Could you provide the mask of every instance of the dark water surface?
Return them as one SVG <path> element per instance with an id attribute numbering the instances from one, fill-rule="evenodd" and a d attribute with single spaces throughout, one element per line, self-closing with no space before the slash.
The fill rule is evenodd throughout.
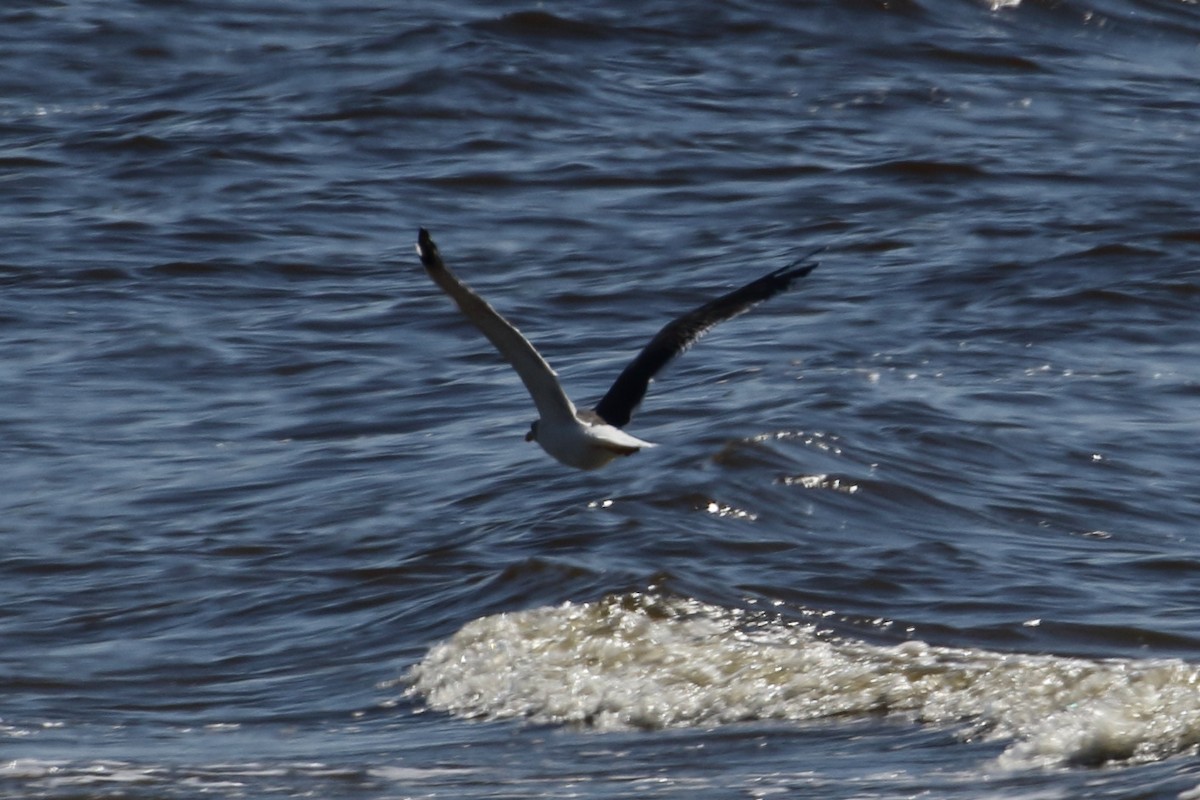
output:
<path id="1" fill-rule="evenodd" d="M 1183 0 L 717 2 L 561 3 L 44 1 L 9 3 L 0 13 L 0 797 L 158 797 L 1200 798 L 1200 7 Z M 521 440 L 534 411 L 515 376 L 422 273 L 412 250 L 418 225 L 430 227 L 451 265 L 536 340 L 579 402 L 592 402 L 663 320 L 817 245 L 823 265 L 790 293 L 715 331 L 655 384 L 630 432 L 662 445 L 593 474 L 571 472 Z"/>

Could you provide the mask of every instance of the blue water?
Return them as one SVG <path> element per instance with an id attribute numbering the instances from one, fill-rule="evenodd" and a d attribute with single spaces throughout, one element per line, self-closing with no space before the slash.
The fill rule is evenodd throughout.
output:
<path id="1" fill-rule="evenodd" d="M 0 12 L 0 789 L 4 797 L 679 797 L 1200 798 L 1200 337 L 1199 8 L 1182 0 L 743 2 L 568 4 L 86 0 L 13 4 Z M 660 445 L 591 474 L 571 472 L 521 440 L 535 412 L 517 377 L 422 272 L 413 250 L 418 225 L 430 228 L 451 266 L 536 342 L 579 404 L 590 404 L 665 320 L 820 245 L 822 266 L 787 293 L 713 332 L 656 381 L 629 432 Z"/>

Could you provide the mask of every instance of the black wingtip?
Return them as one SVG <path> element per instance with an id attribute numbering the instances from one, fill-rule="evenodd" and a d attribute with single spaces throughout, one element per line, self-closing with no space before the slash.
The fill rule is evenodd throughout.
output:
<path id="1" fill-rule="evenodd" d="M 774 273 L 777 280 L 783 280 L 788 287 L 794 281 L 808 275 L 820 265 L 820 261 L 812 261 L 813 257 L 827 250 L 825 245 L 815 248 L 781 268 Z"/>
<path id="2" fill-rule="evenodd" d="M 783 268 L 783 273 L 794 274 L 797 278 L 806 275 L 820 265 L 820 261 L 812 261 L 813 257 L 818 255 L 826 250 L 826 246 L 820 246 L 793 261 Z"/>
<path id="3" fill-rule="evenodd" d="M 416 249 L 423 265 L 428 269 L 440 268 L 443 266 L 438 249 L 427 229 L 420 227 Z"/>
<path id="4" fill-rule="evenodd" d="M 827 248 L 821 246 L 775 271 L 771 276 L 775 281 L 781 282 L 784 287 L 790 286 L 791 283 L 798 279 L 806 276 L 819 266 L 820 262 L 810 260 L 816 255 L 822 252 Z"/>
<path id="5" fill-rule="evenodd" d="M 819 266 L 821 262 L 812 262 L 805 264 L 794 264 L 785 268 L 781 276 L 789 280 L 794 280 L 806 276 Z"/>

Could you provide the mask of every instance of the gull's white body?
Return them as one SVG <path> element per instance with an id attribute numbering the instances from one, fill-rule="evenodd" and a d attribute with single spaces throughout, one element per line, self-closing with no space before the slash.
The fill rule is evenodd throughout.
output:
<path id="1" fill-rule="evenodd" d="M 540 418 L 527 438 L 537 441 L 544 451 L 563 464 L 582 470 L 592 470 L 604 466 L 617 457 L 630 455 L 644 448 L 655 447 L 653 443 L 642 440 L 599 420 L 592 421 L 575 411 L 570 419 L 556 419 L 549 421 L 544 417 Z"/>

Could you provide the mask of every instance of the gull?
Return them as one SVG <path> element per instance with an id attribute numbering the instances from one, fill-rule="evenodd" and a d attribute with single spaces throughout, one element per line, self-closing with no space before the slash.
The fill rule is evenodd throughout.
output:
<path id="1" fill-rule="evenodd" d="M 447 268 L 427 229 L 420 227 L 416 250 L 427 273 L 512 366 L 532 398 L 540 418 L 532 423 L 525 441 L 536 441 L 544 451 L 563 464 L 582 470 L 598 469 L 619 456 L 627 456 L 655 445 L 622 431 L 645 396 L 651 379 L 676 356 L 680 355 L 717 324 L 737 316 L 790 287 L 794 281 L 808 274 L 819 264 L 810 260 L 823 247 L 681 316 L 666 324 L 628 365 L 592 410 L 578 410 L 561 386 L 556 373 L 521 332 Z"/>

